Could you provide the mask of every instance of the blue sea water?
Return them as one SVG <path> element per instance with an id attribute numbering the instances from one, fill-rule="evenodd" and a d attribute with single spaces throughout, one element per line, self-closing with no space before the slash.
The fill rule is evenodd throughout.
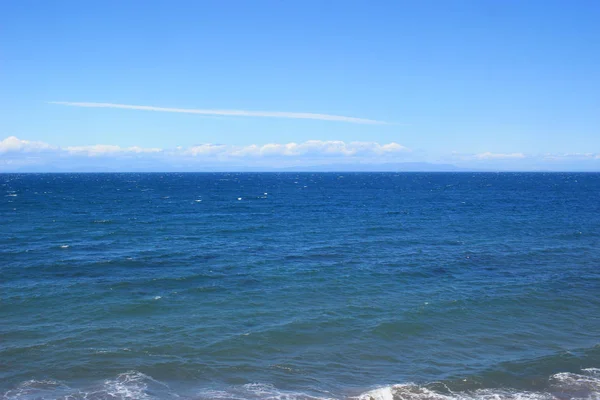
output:
<path id="1" fill-rule="evenodd" d="M 600 219 L 600 174 L 568 173 L 283 173 L 132 174 L 0 174 L 0 394 L 5 399 L 349 399 L 600 399 Z"/>

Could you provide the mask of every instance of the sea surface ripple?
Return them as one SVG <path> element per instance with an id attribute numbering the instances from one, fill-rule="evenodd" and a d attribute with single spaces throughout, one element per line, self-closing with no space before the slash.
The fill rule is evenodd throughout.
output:
<path id="1" fill-rule="evenodd" d="M 5 399 L 163 399 L 398 399 L 600 399 L 600 266 L 600 174 L 586 173 L 231 173 L 129 174 L 0 174 L 0 395 Z"/>

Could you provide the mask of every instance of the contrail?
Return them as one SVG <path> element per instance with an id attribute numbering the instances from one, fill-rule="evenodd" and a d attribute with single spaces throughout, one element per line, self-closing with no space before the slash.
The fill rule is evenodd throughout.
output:
<path id="1" fill-rule="evenodd" d="M 333 121 L 362 124 L 387 124 L 382 121 L 361 118 L 315 113 L 286 112 L 268 111 L 227 110 L 199 109 L 192 109 L 172 108 L 148 106 L 87 102 L 70 102 L 54 101 L 48 103 L 78 107 L 101 108 L 112 108 L 151 111 L 208 115 L 231 116 L 254 117 L 305 119 Z"/>

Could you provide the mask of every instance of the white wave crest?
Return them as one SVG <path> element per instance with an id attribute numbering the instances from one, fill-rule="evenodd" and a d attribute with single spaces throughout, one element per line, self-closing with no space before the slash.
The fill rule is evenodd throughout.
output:
<path id="1" fill-rule="evenodd" d="M 207 400 L 289 400 L 335 400 L 331 397 L 325 397 L 315 396 L 299 392 L 278 390 L 275 386 L 268 384 L 256 383 L 252 383 L 237 387 L 231 388 L 227 391 L 215 390 L 206 390 L 198 393 L 198 398 Z"/>
<path id="2" fill-rule="evenodd" d="M 19 399 L 24 400 L 58 399 L 69 400 L 148 400 L 169 398 L 178 396 L 170 391 L 167 385 L 149 376 L 137 371 L 131 371 L 119 374 L 116 378 L 107 380 L 101 384 L 83 389 L 75 389 L 61 382 L 50 380 L 32 380 L 24 382 L 5 393 L 1 398 L 7 400 Z"/>
<path id="3" fill-rule="evenodd" d="M 313 394 L 282 390 L 270 384 L 255 383 L 231 387 L 225 390 L 213 389 L 206 389 L 185 394 L 173 392 L 168 385 L 138 371 L 129 371 L 85 389 L 75 389 L 62 382 L 53 380 L 29 380 L 6 392 L 0 398 L 7 400 L 19 399 L 30 400 L 44 399 L 85 400 L 154 400 L 174 398 L 200 400 L 319 400 L 348 399 L 348 396 L 333 395 L 328 392 L 318 391 Z M 600 400 L 600 368 L 587 368 L 578 373 L 563 372 L 552 375 L 549 379 L 546 391 L 535 392 L 503 388 L 492 388 L 467 391 L 453 391 L 446 387 L 442 392 L 432 389 L 430 384 L 425 386 L 411 383 L 387 386 L 374 389 L 349 399 L 360 400 L 568 400 Z"/>
<path id="4" fill-rule="evenodd" d="M 136 371 L 130 371 L 119 375 L 113 380 L 109 380 L 105 381 L 103 390 L 112 398 L 125 400 L 144 399 L 151 399 L 147 392 L 149 381 L 163 385 L 165 385 L 140 372 Z"/>
<path id="5" fill-rule="evenodd" d="M 581 371 L 585 374 L 565 373 L 560 373 L 553 375 L 550 379 L 550 384 L 557 390 L 573 396 L 572 398 L 591 399 L 600 399 L 600 374 L 598 369 L 590 369 Z"/>
<path id="6" fill-rule="evenodd" d="M 28 380 L 20 384 L 15 388 L 8 391 L 3 395 L 2 399 L 35 399 L 58 398 L 57 394 L 70 391 L 70 388 L 61 382 L 50 380 Z"/>
<path id="7" fill-rule="evenodd" d="M 522 391 L 504 388 L 486 389 L 479 389 L 471 391 L 453 392 L 449 389 L 443 393 L 437 392 L 426 387 L 414 384 L 404 384 L 382 387 L 369 391 L 358 396 L 358 400 L 564 400 L 569 399 L 576 400 L 600 400 L 600 369 L 596 368 L 582 369 L 582 374 L 570 373 L 558 373 L 550 377 L 548 390 L 544 392 Z"/>
<path id="8" fill-rule="evenodd" d="M 522 391 L 518 391 L 507 389 L 481 389 L 468 392 L 456 392 L 442 393 L 436 392 L 425 387 L 413 384 L 400 384 L 376 389 L 365 393 L 359 396 L 359 400 L 557 400 L 552 394 Z"/>
<path id="9" fill-rule="evenodd" d="M 584 368 L 586 369 L 582 369 L 582 371 L 584 374 L 600 378 L 600 368 Z"/>

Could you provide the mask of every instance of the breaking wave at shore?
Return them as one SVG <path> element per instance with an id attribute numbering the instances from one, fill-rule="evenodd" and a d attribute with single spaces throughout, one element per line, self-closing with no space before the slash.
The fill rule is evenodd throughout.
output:
<path id="1" fill-rule="evenodd" d="M 600 399 L 600 368 L 586 368 L 577 373 L 565 372 L 553 374 L 547 380 L 546 387 L 542 390 L 527 390 L 501 387 L 454 391 L 445 382 L 435 382 L 423 385 L 409 383 L 380 387 L 357 394 L 347 393 L 309 393 L 281 390 L 272 385 L 255 383 L 218 389 L 214 388 L 200 389 L 187 388 L 181 391 L 174 390 L 167 384 L 137 371 L 131 371 L 120 374 L 114 378 L 84 387 L 73 387 L 63 382 L 51 380 L 28 380 L 5 392 L 2 398 L 7 400 L 18 399 L 31 400 L 35 399 L 94 400 L 173 399 L 207 400 L 211 399 L 230 400 L 321 400 L 329 399 L 378 400 L 560 400 L 572 399 L 591 400 Z"/>

